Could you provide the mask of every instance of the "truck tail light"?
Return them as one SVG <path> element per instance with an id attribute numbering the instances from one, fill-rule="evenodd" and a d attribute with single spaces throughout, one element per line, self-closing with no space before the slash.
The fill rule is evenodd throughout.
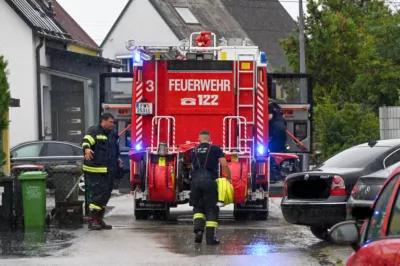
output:
<path id="1" fill-rule="evenodd" d="M 353 196 L 354 198 L 355 192 L 356 194 L 358 188 L 358 184 L 355 184 L 351 192 L 351 196 Z"/>
<path id="2" fill-rule="evenodd" d="M 336 175 L 334 176 L 333 176 L 330 193 L 331 196 L 345 196 L 346 194 L 346 190 L 344 181 L 342 178 L 342 177 Z"/>
<path id="3" fill-rule="evenodd" d="M 284 184 L 284 196 L 287 197 L 288 195 L 288 181 L 289 180 L 285 179 Z"/>

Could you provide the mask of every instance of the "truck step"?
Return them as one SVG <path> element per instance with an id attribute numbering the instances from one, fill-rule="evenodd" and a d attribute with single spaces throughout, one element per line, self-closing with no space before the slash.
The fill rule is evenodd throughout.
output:
<path id="1" fill-rule="evenodd" d="M 252 139 L 248 139 L 240 138 L 239 141 L 249 141 L 250 142 L 254 140 Z"/>
<path id="2" fill-rule="evenodd" d="M 239 70 L 238 73 L 252 73 L 255 71 L 253 70 Z"/>
<path id="3" fill-rule="evenodd" d="M 238 88 L 239 91 L 252 91 L 255 89 L 252 87 L 244 87 L 242 88 Z"/>
<path id="4" fill-rule="evenodd" d="M 240 122 L 237 124 L 241 124 L 248 125 L 246 124 L 250 125 L 254 125 L 254 122 L 252 121 L 248 121 L 250 122 Z"/>
<path id="5" fill-rule="evenodd" d="M 250 104 L 240 104 L 237 106 L 242 107 L 254 107 L 254 105 Z"/>

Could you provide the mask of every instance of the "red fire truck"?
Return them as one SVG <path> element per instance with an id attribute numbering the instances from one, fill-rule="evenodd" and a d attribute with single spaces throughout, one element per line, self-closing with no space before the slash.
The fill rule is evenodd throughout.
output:
<path id="1" fill-rule="evenodd" d="M 230 165 L 235 192 L 234 207 L 234 217 L 239 219 L 250 213 L 263 220 L 267 219 L 270 187 L 270 156 L 268 148 L 268 115 L 267 60 L 265 52 L 260 52 L 258 47 L 249 45 L 247 40 L 233 45 L 222 39 L 218 41 L 213 32 L 196 32 L 191 34 L 187 44 L 179 47 L 163 46 L 138 46 L 134 48 L 133 81 L 130 129 L 130 152 L 131 181 L 134 199 L 134 211 L 136 219 L 146 219 L 150 216 L 168 218 L 170 207 L 175 207 L 179 204 L 189 204 L 191 172 L 190 152 L 198 145 L 198 135 L 201 130 L 209 130 L 213 144 L 221 147 Z"/>

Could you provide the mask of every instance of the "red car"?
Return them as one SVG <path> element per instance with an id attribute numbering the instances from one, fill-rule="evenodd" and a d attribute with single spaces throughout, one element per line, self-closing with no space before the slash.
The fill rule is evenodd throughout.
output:
<path id="1" fill-rule="evenodd" d="M 338 223 L 330 230 L 329 235 L 332 242 L 339 244 L 350 244 L 355 251 L 351 256 L 347 262 L 346 266 L 365 266 L 369 265 L 378 266 L 400 265 L 400 166 L 393 171 L 388 179 L 383 186 L 370 209 L 358 210 L 359 213 L 354 214 L 366 218 L 360 231 L 355 221 L 349 221 Z"/>

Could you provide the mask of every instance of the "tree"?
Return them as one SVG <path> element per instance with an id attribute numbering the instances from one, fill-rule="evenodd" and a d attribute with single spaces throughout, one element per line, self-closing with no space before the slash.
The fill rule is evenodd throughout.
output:
<path id="1" fill-rule="evenodd" d="M 313 96 L 316 106 L 314 110 L 315 134 L 316 145 L 324 150 L 324 156 L 329 156 L 359 142 L 364 142 L 370 139 L 379 137 L 378 107 L 382 105 L 395 105 L 399 104 L 400 50 L 398 43 L 400 36 L 400 14 L 391 11 L 384 1 L 376 0 L 357 0 L 353 1 L 345 0 L 308 0 L 307 7 L 308 15 L 305 19 L 305 32 L 307 72 L 312 75 L 313 83 Z M 299 52 L 298 27 L 287 38 L 281 41 L 281 46 L 285 52 L 287 60 L 294 71 L 299 72 Z M 359 129 L 368 124 L 372 130 L 363 131 Z M 356 119 L 354 115 L 368 116 L 368 119 Z"/>
<path id="2" fill-rule="evenodd" d="M 7 79 L 7 75 L 6 71 L 7 63 L 4 58 L 4 57 L 0 55 L 0 133 L 1 135 L 3 131 L 8 128 L 9 121 L 8 120 L 6 116 L 8 112 L 10 103 L 10 98 L 9 85 Z M 1 144 L 0 146 L 0 166 L 4 165 L 7 159 L 4 152 L 1 147 L 3 146 Z"/>
<path id="3" fill-rule="evenodd" d="M 320 0 L 319 3 L 309 0 L 307 7 L 309 15 L 305 20 L 306 48 L 306 56 L 307 72 L 311 73 L 314 81 L 314 99 L 317 104 L 324 96 L 329 95 L 333 101 L 342 105 L 346 102 L 360 103 L 376 107 L 384 103 L 388 105 L 397 104 L 398 100 L 397 93 L 398 79 L 400 72 L 400 57 L 398 41 L 400 37 L 400 17 L 398 13 L 393 14 L 383 1 Z M 299 56 L 298 29 L 295 29 L 287 39 L 281 41 L 281 45 L 291 66 L 295 71 L 299 70 Z"/>
<path id="4" fill-rule="evenodd" d="M 325 159 L 335 154 L 340 151 L 350 147 L 367 141 L 371 139 L 379 139 L 379 120 L 376 114 L 370 109 L 364 109 L 360 104 L 350 103 L 345 103 L 343 108 L 338 108 L 338 105 L 331 103 L 329 99 L 325 99 L 325 103 L 320 103 L 315 109 L 315 122 L 318 126 L 315 132 L 317 147 L 322 152 L 321 159 Z"/>

